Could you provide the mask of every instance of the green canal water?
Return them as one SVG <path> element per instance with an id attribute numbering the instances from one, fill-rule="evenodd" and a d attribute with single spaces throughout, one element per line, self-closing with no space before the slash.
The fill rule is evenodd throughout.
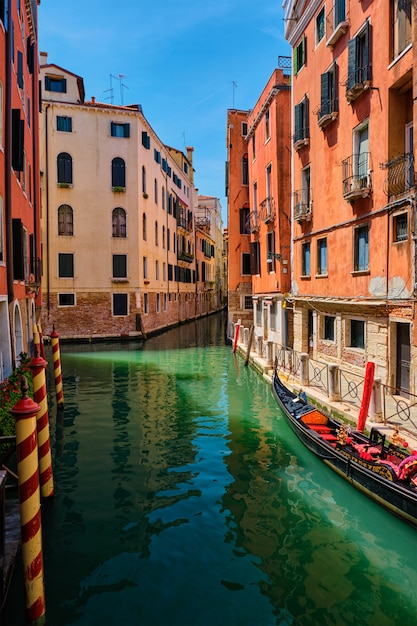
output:
<path id="1" fill-rule="evenodd" d="M 50 388 L 50 418 L 56 496 L 42 506 L 47 625 L 130 626 L 203 626 L 336 625 L 415 626 L 417 613 L 417 532 L 358 493 L 304 449 L 285 422 L 272 397 L 269 385 L 224 343 L 224 320 L 218 315 L 139 343 L 61 346 L 65 409 L 57 413 Z M 11 626 L 25 623 L 22 565 L 17 563 L 2 623 Z"/>

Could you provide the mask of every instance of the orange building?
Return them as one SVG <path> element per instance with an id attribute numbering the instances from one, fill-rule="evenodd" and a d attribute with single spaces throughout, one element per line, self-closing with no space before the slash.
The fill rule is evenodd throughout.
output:
<path id="1" fill-rule="evenodd" d="M 290 178 L 291 158 L 290 123 L 291 110 L 290 103 L 291 95 L 289 67 L 291 60 L 287 57 L 279 57 L 279 68 L 274 70 L 253 109 L 249 111 L 229 110 L 227 130 L 228 158 L 228 291 L 229 323 L 236 322 L 239 318 L 244 326 L 254 325 L 255 348 L 259 355 L 273 359 L 273 345 L 286 344 L 292 335 L 292 321 L 285 304 L 285 294 L 290 291 L 291 197 Z"/>
<path id="2" fill-rule="evenodd" d="M 348 0 L 298 2 L 290 0 L 284 4 L 286 36 L 293 50 L 293 277 L 291 297 L 294 309 L 294 349 L 321 361 L 335 363 L 361 374 L 368 359 L 376 363 L 376 373 L 383 382 L 402 394 L 416 393 L 417 385 L 411 364 L 416 361 L 415 348 L 412 344 L 415 301 L 415 188 L 413 102 L 414 64 L 412 42 L 412 3 L 398 1 L 355 3 Z"/>
<path id="3" fill-rule="evenodd" d="M 290 76 L 290 57 L 280 57 L 280 68 L 274 70 L 249 116 L 246 140 L 248 153 L 249 173 L 250 219 L 249 219 L 252 285 L 254 311 L 255 345 L 257 353 L 271 361 L 274 356 L 273 346 L 280 344 L 287 345 L 292 336 L 292 318 L 290 309 L 286 308 L 285 294 L 290 291 L 291 284 L 290 261 L 291 229 L 291 191 L 290 184 L 291 152 L 290 131 L 291 99 Z"/>
<path id="4" fill-rule="evenodd" d="M 12 0 L 7 3 L 0 3 L 0 381 L 9 375 L 22 352 L 31 353 L 33 337 L 33 323 L 37 320 L 35 300 L 38 295 L 40 283 L 40 227 L 38 121 L 39 100 L 38 91 L 37 14 L 38 1 L 26 2 Z"/>
<path id="5" fill-rule="evenodd" d="M 228 281 L 227 285 L 228 299 L 228 317 L 229 325 L 237 322 L 239 318 L 243 324 L 249 326 L 253 320 L 252 285 L 250 247 L 250 236 L 249 217 L 250 213 L 249 196 L 249 169 L 246 139 L 248 127 L 247 119 L 250 111 L 229 109 L 227 113 L 227 138 L 226 188 L 225 192 L 228 202 Z"/>

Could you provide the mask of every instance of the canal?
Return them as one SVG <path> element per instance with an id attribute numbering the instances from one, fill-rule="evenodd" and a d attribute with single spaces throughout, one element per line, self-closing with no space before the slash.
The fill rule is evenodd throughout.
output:
<path id="1" fill-rule="evenodd" d="M 415 531 L 354 490 L 304 449 L 286 424 L 273 399 L 268 384 L 224 343 L 224 318 L 218 315 L 180 327 L 142 343 L 67 345 L 61 347 L 65 408 L 56 412 L 53 389 L 49 389 L 55 496 L 42 506 L 46 614 L 48 626 L 80 625 L 97 626 L 163 626 L 376 625 L 414 625 L 417 612 L 417 544 Z M 17 562 L 2 624 L 13 626 L 25 624 L 22 565 Z"/>

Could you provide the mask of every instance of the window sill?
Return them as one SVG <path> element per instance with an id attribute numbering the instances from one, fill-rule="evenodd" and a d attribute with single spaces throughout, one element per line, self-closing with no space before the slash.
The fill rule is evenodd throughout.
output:
<path id="1" fill-rule="evenodd" d="M 127 278 L 114 278 L 113 276 L 112 281 L 112 282 L 117 284 L 128 283 L 129 281 L 129 279 Z"/>
<path id="2" fill-rule="evenodd" d="M 311 280 L 311 276 L 310 274 L 308 275 L 301 275 L 300 278 L 302 280 Z"/>
<path id="3" fill-rule="evenodd" d="M 317 279 L 328 278 L 328 274 L 326 273 L 322 273 L 324 274 L 315 274 L 315 278 Z"/>
<path id="4" fill-rule="evenodd" d="M 365 269 L 367 270 L 357 270 L 351 271 L 351 275 L 354 276 L 365 276 L 370 275 L 370 273 L 369 269 Z"/>
<path id="5" fill-rule="evenodd" d="M 72 188 L 73 186 L 73 184 L 71 183 L 57 183 L 57 187 L 60 188 Z"/>

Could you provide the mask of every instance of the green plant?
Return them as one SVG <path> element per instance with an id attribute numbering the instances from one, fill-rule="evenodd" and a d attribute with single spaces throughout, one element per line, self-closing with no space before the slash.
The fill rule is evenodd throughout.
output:
<path id="1" fill-rule="evenodd" d="M 125 192 L 125 187 L 121 186 L 113 186 L 112 189 L 113 192 Z"/>
<path id="2" fill-rule="evenodd" d="M 147 193 L 143 193 L 143 198 L 146 199 L 149 197 Z"/>
<path id="3" fill-rule="evenodd" d="M 20 365 L 12 373 L 9 377 L 0 383 L 0 436 L 11 436 L 15 435 L 15 420 L 10 413 L 10 410 L 22 396 L 21 387 L 21 378 L 25 375 L 29 388 L 28 395 L 33 398 L 33 385 L 31 371 L 29 367 L 30 359 L 27 354 L 21 353 L 19 357 Z M 10 444 L 2 444 L 0 447 L 0 457 L 10 446 Z"/>

